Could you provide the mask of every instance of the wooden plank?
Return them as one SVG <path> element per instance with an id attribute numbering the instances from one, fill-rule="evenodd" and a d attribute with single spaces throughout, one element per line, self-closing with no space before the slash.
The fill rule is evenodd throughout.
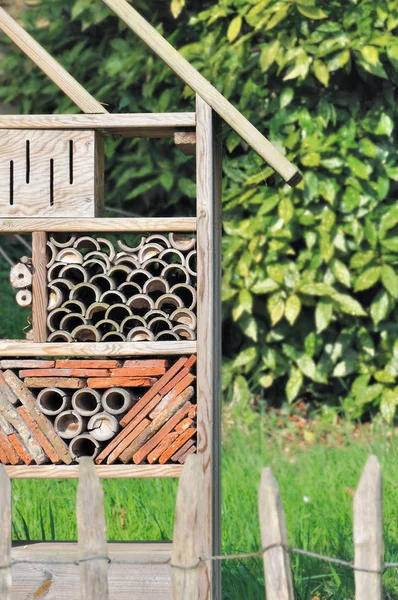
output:
<path id="1" fill-rule="evenodd" d="M 125 0 L 102 0 L 174 71 L 174 72 L 230 125 L 263 159 L 291 185 L 296 185 L 301 181 L 301 177 L 296 167 L 287 160 L 222 94 L 208 81 L 150 24 Z"/>
<path id="2" fill-rule="evenodd" d="M 189 354 L 196 353 L 196 342 L 187 341 L 163 342 L 120 342 L 94 343 L 90 342 L 74 343 L 47 343 L 41 344 L 23 341 L 7 340 L 0 343 L 0 356 L 57 356 L 61 357 L 70 356 L 104 357 L 111 356 L 117 356 L 121 357 L 125 356 L 172 355 Z"/>
<path id="3" fill-rule="evenodd" d="M 30 377 L 81 377 L 85 378 L 92 377 L 107 377 L 110 375 L 109 370 L 105 369 L 86 369 L 82 368 L 72 369 L 55 369 L 34 369 L 20 370 L 19 375 L 21 378 Z"/>
<path id="4" fill-rule="evenodd" d="M 60 457 L 66 464 L 70 464 L 72 461 L 67 447 L 65 444 L 56 433 L 50 420 L 45 417 L 38 408 L 36 399 L 26 387 L 24 384 L 12 371 L 9 370 L 4 373 L 4 377 L 7 383 L 18 397 L 25 408 L 36 422 L 43 433 L 54 447 Z"/>
<path id="5" fill-rule="evenodd" d="M 26 407 L 20 406 L 17 410 L 19 414 L 29 428 L 33 435 L 37 440 L 50 460 L 54 464 L 58 464 L 62 462 L 60 458 L 53 447 L 42 432 L 35 421 L 25 408 Z"/>
<path id="6" fill-rule="evenodd" d="M 123 368 L 112 369 L 110 373 L 112 377 L 122 376 L 127 377 L 156 376 L 160 376 L 165 374 L 167 368 L 161 367 L 136 367 L 132 368 L 122 367 Z"/>
<path id="7" fill-rule="evenodd" d="M 121 362 L 116 360 L 91 360 L 87 359 L 79 360 L 68 359 L 66 360 L 57 360 L 55 364 L 55 368 L 60 369 L 108 369 L 117 368 L 121 366 Z"/>
<path id="8" fill-rule="evenodd" d="M 81 389 L 87 386 L 84 380 L 80 378 L 68 377 L 26 377 L 24 380 L 25 385 L 29 388 L 43 388 L 52 387 L 72 389 Z"/>
<path id="9" fill-rule="evenodd" d="M 265 579 L 267 597 L 276 600 L 294 600 L 288 544 L 286 522 L 284 511 L 277 483 L 270 468 L 262 469 L 258 501 L 262 545 L 263 549 L 270 547 L 263 555 Z"/>
<path id="10" fill-rule="evenodd" d="M 165 465 L 119 465 L 100 465 L 96 467 L 97 474 L 100 478 L 109 479 L 135 479 L 158 478 L 179 478 L 181 474 L 182 468 L 180 465 L 169 464 Z M 40 466 L 32 465 L 28 467 L 24 466 L 7 466 L 7 473 L 11 479 L 77 479 L 79 474 L 78 465 L 67 466 L 63 465 L 52 465 Z"/>
<path id="11" fill-rule="evenodd" d="M 0 129 L 69 129 L 90 129 L 111 130 L 119 133 L 125 130 L 136 130 L 137 132 L 141 129 L 157 131 L 165 128 L 173 130 L 179 128 L 196 127 L 196 112 L 180 112 L 176 113 L 135 113 L 113 114 L 89 114 L 39 115 L 0 115 Z"/>
<path id="12" fill-rule="evenodd" d="M 94 232 L 102 232 L 106 233 L 115 232 L 124 232 L 128 233 L 141 232 L 185 232 L 187 233 L 196 231 L 196 218 L 81 218 L 77 219 L 67 218 L 11 218 L 9 219 L 0 219 L 0 232 L 7 234 L 41 232 L 72 232 L 76 233 L 83 232 L 87 233 Z"/>
<path id="13" fill-rule="evenodd" d="M 197 294 L 198 298 L 197 313 L 198 322 L 197 331 L 198 357 L 197 367 L 198 443 L 198 452 L 202 462 L 204 493 L 203 497 L 202 556 L 220 555 L 221 550 L 220 448 L 221 444 L 221 237 L 221 171 L 222 153 L 220 124 L 210 107 L 198 96 L 197 101 L 197 169 L 198 261 Z M 221 598 L 221 571 L 219 561 L 201 565 L 200 578 L 201 600 L 209 598 L 217 599 Z"/>
<path id="14" fill-rule="evenodd" d="M 0 464 L 0 598 L 3 600 L 11 600 L 12 594 L 11 559 L 12 533 L 12 511 L 11 482 L 6 472 L 4 467 Z"/>
<path id="15" fill-rule="evenodd" d="M 53 368 L 55 365 L 55 361 L 33 360 L 0 360 L 0 367 L 3 369 L 20 369 L 27 368 L 44 369 Z"/>
<path id="16" fill-rule="evenodd" d="M 89 600 L 93 598 L 97 600 L 109 600 L 109 595 L 107 571 L 108 567 L 108 554 L 103 490 L 92 459 L 87 457 L 81 457 L 79 467 L 79 480 L 77 492 L 76 511 L 78 534 L 78 542 L 81 585 L 81 600 Z"/>
<path id="17" fill-rule="evenodd" d="M 380 466 L 376 456 L 372 455 L 368 459 L 354 497 L 354 535 L 355 557 L 354 561 L 355 585 L 355 600 L 382 600 L 383 548 L 382 496 L 382 478 Z"/>
<path id="18" fill-rule="evenodd" d="M 48 335 L 47 320 L 48 291 L 47 284 L 47 234 L 43 232 L 32 232 L 32 258 L 33 272 L 32 293 L 33 297 L 32 310 L 32 317 L 33 339 L 33 343 L 45 343 Z"/>
<path id="19" fill-rule="evenodd" d="M 21 50 L 84 112 L 91 113 L 107 113 L 107 110 L 90 95 L 86 89 L 82 86 L 36 41 L 2 8 L 0 8 L 0 27 Z"/>
<path id="20" fill-rule="evenodd" d="M 201 504 L 203 489 L 203 472 L 199 456 L 190 456 L 187 461 L 180 479 L 177 496 L 176 504 L 173 537 L 172 564 L 172 600 L 199 600 L 199 568 L 201 553 L 201 530 L 202 526 L 201 513 Z M 180 567 L 187 567 L 186 569 Z"/>
<path id="21" fill-rule="evenodd" d="M 102 389 L 107 389 L 115 387 L 151 387 L 157 382 L 157 378 L 145 377 L 107 377 L 103 378 L 91 378 L 87 380 L 87 385 L 89 388 Z"/>

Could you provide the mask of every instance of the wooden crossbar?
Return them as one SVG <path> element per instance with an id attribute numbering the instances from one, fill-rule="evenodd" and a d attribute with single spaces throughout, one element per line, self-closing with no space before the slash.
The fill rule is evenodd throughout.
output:
<path id="1" fill-rule="evenodd" d="M 61 343 L 35 343 L 23 341 L 8 340 L 6 341 L 0 341 L 0 356 L 5 357 L 43 357 L 47 356 L 68 357 L 76 356 L 87 357 L 107 357 L 116 356 L 120 357 L 141 356 L 164 356 L 190 354 L 196 354 L 196 342 L 186 341 L 171 341 L 163 342 L 159 341 L 151 342 L 109 342 L 97 343 L 93 342 Z"/>
<path id="2" fill-rule="evenodd" d="M 196 218 L 80 218 L 76 219 L 68 218 L 47 218 L 43 219 L 37 218 L 16 218 L 14 219 L 0 219 L 0 233 L 7 234 L 41 232 L 71 232 L 75 233 L 86 232 L 96 232 L 100 233 L 119 232 L 133 233 L 138 232 L 196 232 L 197 224 Z"/>
<path id="3" fill-rule="evenodd" d="M 109 479 L 131 479 L 154 478 L 179 478 L 182 472 L 183 466 L 179 464 L 129 465 L 118 464 L 116 465 L 102 465 L 96 466 L 96 473 L 100 478 Z M 5 468 L 8 475 L 11 479 L 77 479 L 79 475 L 79 465 L 73 465 L 69 466 L 61 465 L 47 465 L 43 466 L 33 465 L 27 466 L 6 466 Z"/>

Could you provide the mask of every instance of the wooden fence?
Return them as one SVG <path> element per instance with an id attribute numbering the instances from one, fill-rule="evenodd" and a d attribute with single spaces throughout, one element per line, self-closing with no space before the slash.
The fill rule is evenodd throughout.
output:
<path id="1" fill-rule="evenodd" d="M 171 564 L 171 600 L 199 600 L 199 572 L 211 561 L 262 556 L 264 563 L 266 598 L 274 600 L 294 600 L 290 558 L 291 553 L 305 554 L 314 558 L 341 564 L 355 570 L 355 600 L 382 600 L 382 573 L 387 568 L 398 567 L 398 563 L 383 563 L 382 514 L 382 481 L 380 467 L 376 457 L 370 456 L 365 467 L 354 498 L 354 537 L 355 557 L 353 563 L 289 547 L 284 511 L 277 483 L 270 468 L 265 468 L 262 473 L 258 499 L 262 547 L 260 551 L 252 554 L 232 556 L 203 557 L 200 553 L 203 474 L 198 456 L 192 454 L 187 460 L 180 482 L 177 498 Z M 79 563 L 81 600 L 109 600 L 108 577 L 109 564 L 102 487 L 91 459 L 82 459 L 80 463 L 80 473 L 76 506 L 78 533 L 78 556 L 73 564 Z M 19 561 L 12 561 L 11 550 L 11 483 L 4 468 L 0 465 L 0 600 L 11 600 L 12 589 L 11 566 Z M 135 563 L 125 560 L 126 565 Z"/>

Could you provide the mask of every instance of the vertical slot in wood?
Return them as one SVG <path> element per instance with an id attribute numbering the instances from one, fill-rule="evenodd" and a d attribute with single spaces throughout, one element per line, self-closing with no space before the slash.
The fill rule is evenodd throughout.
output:
<path id="1" fill-rule="evenodd" d="M 12 159 L 10 162 L 10 196 L 9 200 L 11 207 L 14 203 L 14 162 Z"/>
<path id="2" fill-rule="evenodd" d="M 51 159 L 50 162 L 50 206 L 53 206 L 54 204 L 54 159 Z"/>
<path id="3" fill-rule="evenodd" d="M 29 184 L 30 182 L 30 142 L 28 139 L 26 142 L 26 183 Z"/>
<path id="4" fill-rule="evenodd" d="M 74 175 L 74 145 L 73 140 L 69 140 L 69 173 L 70 185 L 74 184 L 73 183 Z"/>

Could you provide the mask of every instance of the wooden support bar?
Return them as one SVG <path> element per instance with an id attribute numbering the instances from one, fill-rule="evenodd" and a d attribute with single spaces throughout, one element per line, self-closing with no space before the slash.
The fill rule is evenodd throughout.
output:
<path id="1" fill-rule="evenodd" d="M 175 132 L 174 135 L 174 142 L 179 150 L 184 154 L 188 156 L 192 156 L 196 155 L 196 132 Z"/>
<path id="2" fill-rule="evenodd" d="M 182 466 L 173 464 L 161 465 L 156 464 L 154 465 L 101 465 L 96 467 L 97 474 L 100 478 L 109 479 L 125 479 L 160 478 L 179 478 L 182 471 Z M 57 465 L 39 466 L 31 465 L 30 467 L 22 466 L 10 466 L 6 467 L 6 471 L 11 479 L 77 479 L 79 475 L 78 465 L 67 466 L 63 465 Z"/>
<path id="3" fill-rule="evenodd" d="M 35 343 L 45 343 L 48 337 L 47 320 L 48 291 L 47 284 L 47 234 L 44 232 L 32 232 L 32 263 L 34 271 L 33 273 L 32 292 L 33 297 L 32 310 L 32 317 L 33 339 Z"/>
<path id="4" fill-rule="evenodd" d="M 23 356 L 51 356 L 49 357 L 57 356 L 61 357 L 70 356 L 104 357 L 111 356 L 125 357 L 134 356 L 164 355 L 166 356 L 184 354 L 192 354 L 196 353 L 196 342 L 184 342 L 180 341 L 164 342 L 125 342 L 93 343 L 89 342 L 75 343 L 47 343 L 41 344 L 22 341 L 9 340 L 0 342 L 0 355 L 4 357 Z"/>
<path id="5" fill-rule="evenodd" d="M 11 559 L 12 537 L 12 499 L 11 482 L 7 473 L 4 467 L 0 464 L 0 598 L 3 600 L 11 600 L 12 594 Z"/>
<path id="6" fill-rule="evenodd" d="M 7 234 L 41 232 L 73 232 L 78 233 L 82 232 L 86 233 L 93 232 L 124 232 L 128 233 L 141 232 L 192 232 L 196 231 L 196 218 L 91 218 L 93 219 L 85 218 L 74 219 L 68 218 L 15 218 L 13 219 L 0 219 L 0 233 Z"/>

